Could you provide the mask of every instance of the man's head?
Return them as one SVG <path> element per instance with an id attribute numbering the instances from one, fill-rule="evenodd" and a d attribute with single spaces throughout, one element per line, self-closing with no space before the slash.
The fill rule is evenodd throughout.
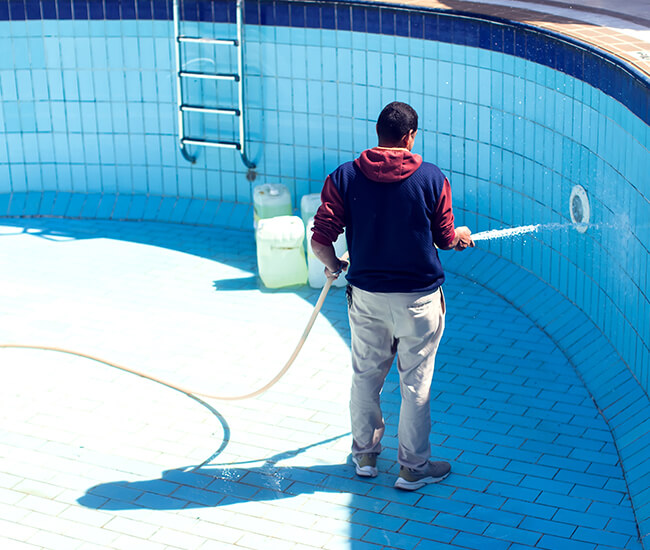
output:
<path id="1" fill-rule="evenodd" d="M 410 150 L 412 148 L 418 125 L 418 116 L 415 110 L 408 104 L 396 101 L 389 104 L 382 110 L 377 121 L 376 128 L 380 147 L 403 147 Z"/>

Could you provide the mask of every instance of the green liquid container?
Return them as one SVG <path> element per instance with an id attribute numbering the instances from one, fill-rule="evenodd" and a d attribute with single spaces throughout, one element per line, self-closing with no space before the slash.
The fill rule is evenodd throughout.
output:
<path id="1" fill-rule="evenodd" d="M 279 288 L 306 284 L 308 277 L 308 273 L 303 244 L 305 230 L 301 218 L 296 216 L 279 216 L 259 220 L 256 231 L 258 270 L 263 283 L 268 288 Z"/>
<path id="2" fill-rule="evenodd" d="M 266 219 L 281 216 L 291 216 L 293 212 L 292 205 L 291 196 L 287 187 L 281 184 L 264 184 L 255 187 L 253 191 L 254 220 L 256 228 L 260 219 Z"/>

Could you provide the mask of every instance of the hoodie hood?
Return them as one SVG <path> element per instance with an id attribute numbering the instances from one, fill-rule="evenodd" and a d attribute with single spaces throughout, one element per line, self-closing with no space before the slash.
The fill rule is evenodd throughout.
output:
<path id="1" fill-rule="evenodd" d="M 388 183 L 400 181 L 410 176 L 419 168 L 422 163 L 422 156 L 412 153 L 406 149 L 396 148 L 383 148 L 377 147 L 365 151 L 354 161 L 356 165 L 368 179 L 378 182 L 383 182 Z"/>

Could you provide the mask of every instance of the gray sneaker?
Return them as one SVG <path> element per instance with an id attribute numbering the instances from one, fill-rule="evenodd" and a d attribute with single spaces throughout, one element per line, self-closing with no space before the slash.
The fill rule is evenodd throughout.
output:
<path id="1" fill-rule="evenodd" d="M 414 471 L 408 468 L 401 466 L 399 476 L 395 482 L 394 487 L 405 490 L 413 491 L 418 489 L 429 483 L 436 483 L 441 481 L 447 477 L 451 472 L 451 467 L 449 463 L 444 461 L 436 462 L 429 461 L 426 467 L 423 471 Z"/>
<path id="2" fill-rule="evenodd" d="M 353 455 L 352 460 L 355 465 L 356 474 L 363 477 L 376 477 L 378 473 L 376 466 L 377 458 L 377 454 L 360 454 L 358 455 Z"/>

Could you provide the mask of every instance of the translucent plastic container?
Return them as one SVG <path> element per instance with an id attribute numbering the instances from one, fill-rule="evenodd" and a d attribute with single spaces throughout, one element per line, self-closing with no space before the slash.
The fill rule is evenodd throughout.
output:
<path id="1" fill-rule="evenodd" d="M 304 226 L 300 217 L 294 216 L 280 216 L 259 220 L 256 231 L 258 270 L 263 283 L 267 288 L 279 288 L 288 286 L 303 285 L 307 282 L 308 274 L 303 245 L 304 237 Z"/>
<path id="2" fill-rule="evenodd" d="M 307 254 L 308 274 L 308 282 L 310 287 L 315 288 L 322 288 L 326 282 L 326 277 L 324 273 L 325 266 L 313 253 L 311 246 L 308 246 Z M 334 244 L 335 252 L 339 259 L 347 250 L 347 244 L 344 230 Z M 347 284 L 347 280 L 345 276 L 345 271 L 333 282 L 333 286 L 342 287 Z M 309 243 L 311 241 L 313 222 L 313 217 L 308 220 L 306 231 L 306 239 Z"/>
<path id="3" fill-rule="evenodd" d="M 310 218 L 314 217 L 318 209 L 321 204 L 321 197 L 320 193 L 314 193 L 305 195 L 301 199 L 300 207 L 301 213 L 301 217 L 305 226 L 309 223 Z"/>
<path id="4" fill-rule="evenodd" d="M 281 184 L 264 184 L 254 187 L 253 192 L 254 218 L 256 228 L 259 220 L 281 216 L 291 216 L 293 212 L 292 205 L 291 196 L 287 187 Z"/>

